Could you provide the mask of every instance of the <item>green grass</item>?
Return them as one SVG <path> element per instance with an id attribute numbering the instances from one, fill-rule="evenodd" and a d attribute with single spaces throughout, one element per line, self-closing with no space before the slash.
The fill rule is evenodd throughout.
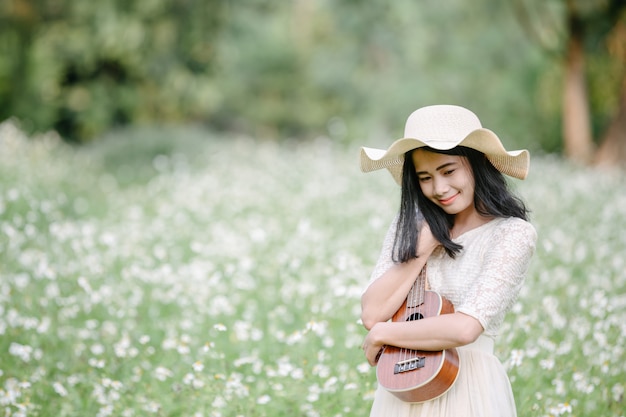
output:
<path id="1" fill-rule="evenodd" d="M 367 282 L 389 221 L 395 212 L 399 191 L 387 173 L 360 174 L 357 164 L 357 148 L 344 149 L 323 141 L 286 145 L 258 142 L 243 138 L 221 138 L 193 129 L 147 129 L 131 132 L 115 132 L 107 141 L 79 149 L 68 148 L 53 137 L 28 139 L 9 122 L 0 126 L 0 404 L 5 415 L 52 416 L 360 416 L 368 414 L 376 379 L 359 350 L 364 331 L 358 322 L 360 294 Z M 508 316 L 497 345 L 497 354 L 508 368 L 521 416 L 623 416 L 626 367 L 626 234 L 626 188 L 623 175 L 576 168 L 552 157 L 535 158 L 528 181 L 513 183 L 533 209 L 532 218 L 539 234 L 537 251 L 520 300 Z"/>

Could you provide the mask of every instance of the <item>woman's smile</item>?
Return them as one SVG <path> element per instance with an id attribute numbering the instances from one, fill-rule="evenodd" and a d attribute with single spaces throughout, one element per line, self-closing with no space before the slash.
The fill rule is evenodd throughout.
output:
<path id="1" fill-rule="evenodd" d="M 448 198 L 444 199 L 440 199 L 438 200 L 440 204 L 445 206 L 450 205 L 454 202 L 459 195 L 461 193 L 457 193 L 452 196 Z"/>

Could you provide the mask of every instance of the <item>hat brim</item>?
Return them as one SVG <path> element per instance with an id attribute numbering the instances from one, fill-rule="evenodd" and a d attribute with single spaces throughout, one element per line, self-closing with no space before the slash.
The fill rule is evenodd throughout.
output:
<path id="1" fill-rule="evenodd" d="M 362 172 L 367 172 L 387 168 L 397 183 L 401 186 L 402 180 L 402 169 L 404 161 L 404 155 L 408 152 L 423 147 L 428 147 L 440 150 L 449 150 L 457 146 L 465 146 L 479 151 L 485 154 L 494 167 L 504 174 L 520 179 L 525 179 L 528 173 L 530 161 L 530 156 L 527 150 L 506 151 L 497 135 L 489 129 L 480 128 L 473 131 L 460 141 L 431 141 L 425 142 L 415 138 L 405 138 L 399 139 L 392 143 L 387 150 L 364 147 L 361 148 L 360 163 Z"/>

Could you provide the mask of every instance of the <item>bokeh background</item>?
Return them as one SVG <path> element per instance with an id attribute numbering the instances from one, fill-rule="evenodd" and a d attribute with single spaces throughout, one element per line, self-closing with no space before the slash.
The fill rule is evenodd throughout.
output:
<path id="1" fill-rule="evenodd" d="M 365 331 L 360 322 L 360 299 L 399 201 L 399 190 L 386 171 L 362 174 L 357 166 L 359 145 L 384 148 L 402 135 L 406 117 L 418 107 L 438 103 L 459 104 L 474 110 L 485 126 L 497 132 L 508 149 L 529 148 L 533 156 L 529 178 L 510 184 L 527 201 L 538 237 L 536 252 L 520 296 L 502 327 L 495 352 L 508 371 L 520 417 L 593 416 L 624 417 L 626 384 L 626 171 L 626 3 L 622 0 L 396 0 L 392 1 L 320 0 L 0 0 L 0 413 L 7 417 L 143 416 L 200 417 L 348 417 L 368 415 L 377 381 L 360 348 Z"/>
<path id="2" fill-rule="evenodd" d="M 64 140 L 79 143 L 99 140 L 108 130 L 125 126 L 193 123 L 213 130 L 242 133 L 257 139 L 306 140 L 323 135 L 342 142 L 390 140 L 400 135 L 405 118 L 414 108 L 437 103 L 459 104 L 473 109 L 489 127 L 502 134 L 508 143 L 548 152 L 565 152 L 569 158 L 594 163 L 596 148 L 610 142 L 598 158 L 615 165 L 624 153 L 626 122 L 626 31 L 624 2 L 617 0 L 518 0 L 507 2 L 489 0 L 440 2 L 435 0 L 380 2 L 296 0 L 292 1 L 254 0 L 242 2 L 218 0 L 102 0 L 94 3 L 75 0 L 4 0 L 0 6 L 0 119 L 17 118 L 27 132 L 57 131 Z"/>

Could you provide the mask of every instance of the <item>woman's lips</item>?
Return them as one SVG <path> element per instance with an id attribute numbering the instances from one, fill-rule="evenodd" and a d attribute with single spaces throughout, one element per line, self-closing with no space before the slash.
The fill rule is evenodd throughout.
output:
<path id="1" fill-rule="evenodd" d="M 439 203 L 443 205 L 448 205 L 452 204 L 459 194 L 458 193 L 454 195 L 453 196 L 446 199 L 441 199 L 440 198 Z"/>

